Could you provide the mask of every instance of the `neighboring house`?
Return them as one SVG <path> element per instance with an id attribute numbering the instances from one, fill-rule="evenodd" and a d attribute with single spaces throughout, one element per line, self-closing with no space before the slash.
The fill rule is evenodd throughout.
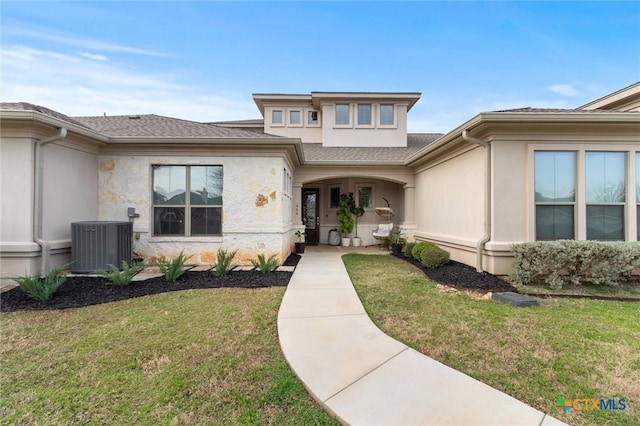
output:
<path id="1" fill-rule="evenodd" d="M 366 245 L 378 243 L 370 234 L 384 219 L 374 209 L 389 204 L 396 214 L 392 219 L 408 239 L 433 241 L 451 252 L 452 258 L 499 275 L 510 271 L 512 243 L 561 238 L 639 241 L 640 167 L 640 82 L 575 110 L 525 109 L 481 113 L 447 134 L 407 134 L 407 114 L 420 97 L 420 93 L 365 93 L 255 94 L 253 98 L 264 119 L 207 123 L 200 123 L 152 115 L 88 117 L 71 117 L 28 103 L 2 103 L 0 112 L 1 144 L 0 277 L 38 273 L 69 259 L 71 222 L 95 220 L 129 220 L 128 209 L 135 207 L 134 252 L 151 261 L 161 256 L 173 256 L 184 250 L 194 263 L 213 264 L 218 248 L 237 249 L 240 260 L 245 261 L 259 253 L 276 253 L 283 259 L 292 251 L 295 230 L 305 228 L 307 243 L 327 244 L 329 231 L 337 226 L 336 209 L 340 194 L 351 193 L 366 213 L 358 222 L 358 234 Z"/>

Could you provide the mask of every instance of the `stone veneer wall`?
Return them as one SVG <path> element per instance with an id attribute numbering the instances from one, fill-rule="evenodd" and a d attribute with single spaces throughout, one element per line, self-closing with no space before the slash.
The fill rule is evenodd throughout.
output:
<path id="1" fill-rule="evenodd" d="M 156 156 L 99 156 L 99 220 L 128 220 L 126 208 L 133 207 L 140 216 L 134 220 L 134 252 L 152 264 L 161 256 L 174 257 L 181 251 L 190 256 L 189 263 L 202 264 L 214 264 L 218 249 L 238 250 L 236 261 L 242 264 L 249 264 L 251 259 L 260 253 L 279 255 L 282 260 L 291 252 L 292 241 L 291 228 L 291 211 L 292 195 L 286 183 L 289 170 L 283 158 L 275 157 L 228 157 L 222 156 L 200 157 Z M 223 235 L 207 237 L 154 237 L 152 219 L 152 166 L 161 164 L 172 165 L 223 165 Z"/>

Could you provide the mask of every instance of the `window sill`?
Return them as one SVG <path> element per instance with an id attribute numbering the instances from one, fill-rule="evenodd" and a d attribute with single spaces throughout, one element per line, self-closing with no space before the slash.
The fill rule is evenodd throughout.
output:
<path id="1" fill-rule="evenodd" d="M 148 239 L 148 242 L 153 243 L 177 242 L 194 243 L 203 242 L 207 243 L 218 242 L 223 242 L 223 236 L 195 236 L 191 237 L 181 236 L 153 236 Z"/>

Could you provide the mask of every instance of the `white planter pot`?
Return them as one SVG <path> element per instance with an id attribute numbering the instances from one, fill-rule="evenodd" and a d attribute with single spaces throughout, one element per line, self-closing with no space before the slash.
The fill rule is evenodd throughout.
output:
<path id="1" fill-rule="evenodd" d="M 341 237 L 341 244 L 343 247 L 347 247 L 350 246 L 351 238 L 347 237 L 343 237 L 342 239 Z"/>
<path id="2" fill-rule="evenodd" d="M 352 244 L 354 247 L 358 247 L 361 246 L 361 238 L 359 237 L 353 237 L 352 240 Z"/>

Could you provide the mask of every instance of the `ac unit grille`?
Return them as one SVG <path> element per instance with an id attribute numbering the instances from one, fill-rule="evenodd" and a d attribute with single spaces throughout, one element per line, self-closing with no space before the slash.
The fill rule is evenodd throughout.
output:
<path id="1" fill-rule="evenodd" d="M 72 260 L 71 269 L 72 273 L 93 273 L 99 270 L 107 270 L 110 263 L 120 267 L 123 260 L 131 263 L 132 255 L 133 222 L 99 221 L 71 223 Z"/>

